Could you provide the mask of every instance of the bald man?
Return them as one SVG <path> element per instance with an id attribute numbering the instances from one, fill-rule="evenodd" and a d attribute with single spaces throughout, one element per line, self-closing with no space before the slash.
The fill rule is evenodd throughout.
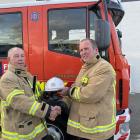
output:
<path id="1" fill-rule="evenodd" d="M 49 118 L 50 120 L 54 121 L 57 116 L 61 113 L 61 108 L 57 106 L 52 107 L 47 104 L 43 102 L 39 102 L 35 99 L 34 94 L 32 88 L 33 79 L 32 75 L 28 72 L 27 71 L 25 63 L 24 51 L 20 48 L 15 47 L 15 48 L 10 49 L 8 52 L 8 59 L 9 63 L 8 65 L 8 69 L 4 75 L 2 77 L 0 81 L 0 96 L 2 100 L 2 116 L 1 120 L 2 124 L 2 138 L 5 140 L 15 140 L 13 139 L 20 140 L 43 140 L 48 139 L 46 127 L 46 124 L 44 120 L 45 118 Z"/>

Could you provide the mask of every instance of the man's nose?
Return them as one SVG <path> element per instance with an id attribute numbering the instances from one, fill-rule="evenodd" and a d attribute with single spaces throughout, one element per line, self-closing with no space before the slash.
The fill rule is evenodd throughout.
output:
<path id="1" fill-rule="evenodd" d="M 20 58 L 17 60 L 22 61 L 25 59 L 23 57 L 18 57 Z"/>

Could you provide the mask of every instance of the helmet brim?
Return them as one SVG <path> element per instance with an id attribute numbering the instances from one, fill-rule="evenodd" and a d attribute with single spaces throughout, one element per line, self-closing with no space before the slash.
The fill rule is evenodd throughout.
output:
<path id="1" fill-rule="evenodd" d="M 56 88 L 52 89 L 46 89 L 44 90 L 49 92 L 50 91 L 58 91 L 63 90 L 63 88 L 59 89 L 61 88 L 57 89 L 59 88 L 54 89 Z"/>

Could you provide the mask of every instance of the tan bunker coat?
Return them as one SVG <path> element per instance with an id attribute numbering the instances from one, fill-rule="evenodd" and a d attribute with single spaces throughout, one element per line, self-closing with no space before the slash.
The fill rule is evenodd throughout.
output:
<path id="1" fill-rule="evenodd" d="M 45 124 L 42 120 L 45 116 L 47 112 L 49 106 L 44 103 L 40 103 L 35 100 L 32 89 L 32 78 L 30 74 L 25 71 L 27 70 L 21 69 L 15 69 L 13 66 L 9 65 L 9 67 L 5 74 L 2 77 L 0 81 L 0 96 L 2 100 L 2 112 L 1 116 L 2 116 L 1 120 L 2 124 L 2 137 L 3 139 L 12 140 L 39 140 L 44 136 L 46 135 L 46 128 Z"/>
<path id="2" fill-rule="evenodd" d="M 70 115 L 68 121 L 68 125 L 67 132 L 71 134 L 79 137 L 88 139 L 93 140 L 104 140 L 109 138 L 113 136 L 115 131 L 116 123 L 116 119 L 115 121 L 116 116 L 115 85 L 116 82 L 115 77 L 115 73 L 111 65 L 106 61 L 100 58 L 98 60 L 95 56 L 89 63 L 83 65 L 81 70 L 75 82 L 70 91 L 70 95 L 73 100 L 72 104 L 71 105 Z"/>

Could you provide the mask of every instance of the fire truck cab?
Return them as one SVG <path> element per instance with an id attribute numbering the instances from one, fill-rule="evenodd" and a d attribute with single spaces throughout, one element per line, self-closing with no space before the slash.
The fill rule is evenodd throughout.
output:
<path id="1" fill-rule="evenodd" d="M 17 47 L 23 48 L 25 52 L 27 65 L 31 73 L 37 76 L 40 81 L 46 81 L 50 78 L 54 76 L 60 77 L 64 80 L 70 85 L 75 79 L 78 73 L 82 63 L 80 61 L 79 53 L 77 49 L 77 45 L 79 44 L 79 41 L 87 37 L 96 40 L 100 54 L 102 57 L 111 63 L 115 70 L 117 75 L 116 77 L 117 81 L 116 90 L 116 97 L 117 115 L 116 113 L 117 123 L 116 133 L 113 139 L 120 140 L 129 140 L 130 131 L 129 127 L 130 115 L 128 107 L 129 88 L 130 70 L 129 65 L 122 52 L 121 48 L 120 37 L 116 31 L 116 27 L 119 23 L 123 17 L 124 12 L 119 1 L 101 0 L 97 1 L 97 0 L 42 0 L 35 1 L 35 0 L 25 2 L 23 1 L 13 1 L 9 0 L 9 2 L 0 4 L 0 75 L 2 75 L 7 68 L 7 51 L 11 48 L 16 46 Z"/>

